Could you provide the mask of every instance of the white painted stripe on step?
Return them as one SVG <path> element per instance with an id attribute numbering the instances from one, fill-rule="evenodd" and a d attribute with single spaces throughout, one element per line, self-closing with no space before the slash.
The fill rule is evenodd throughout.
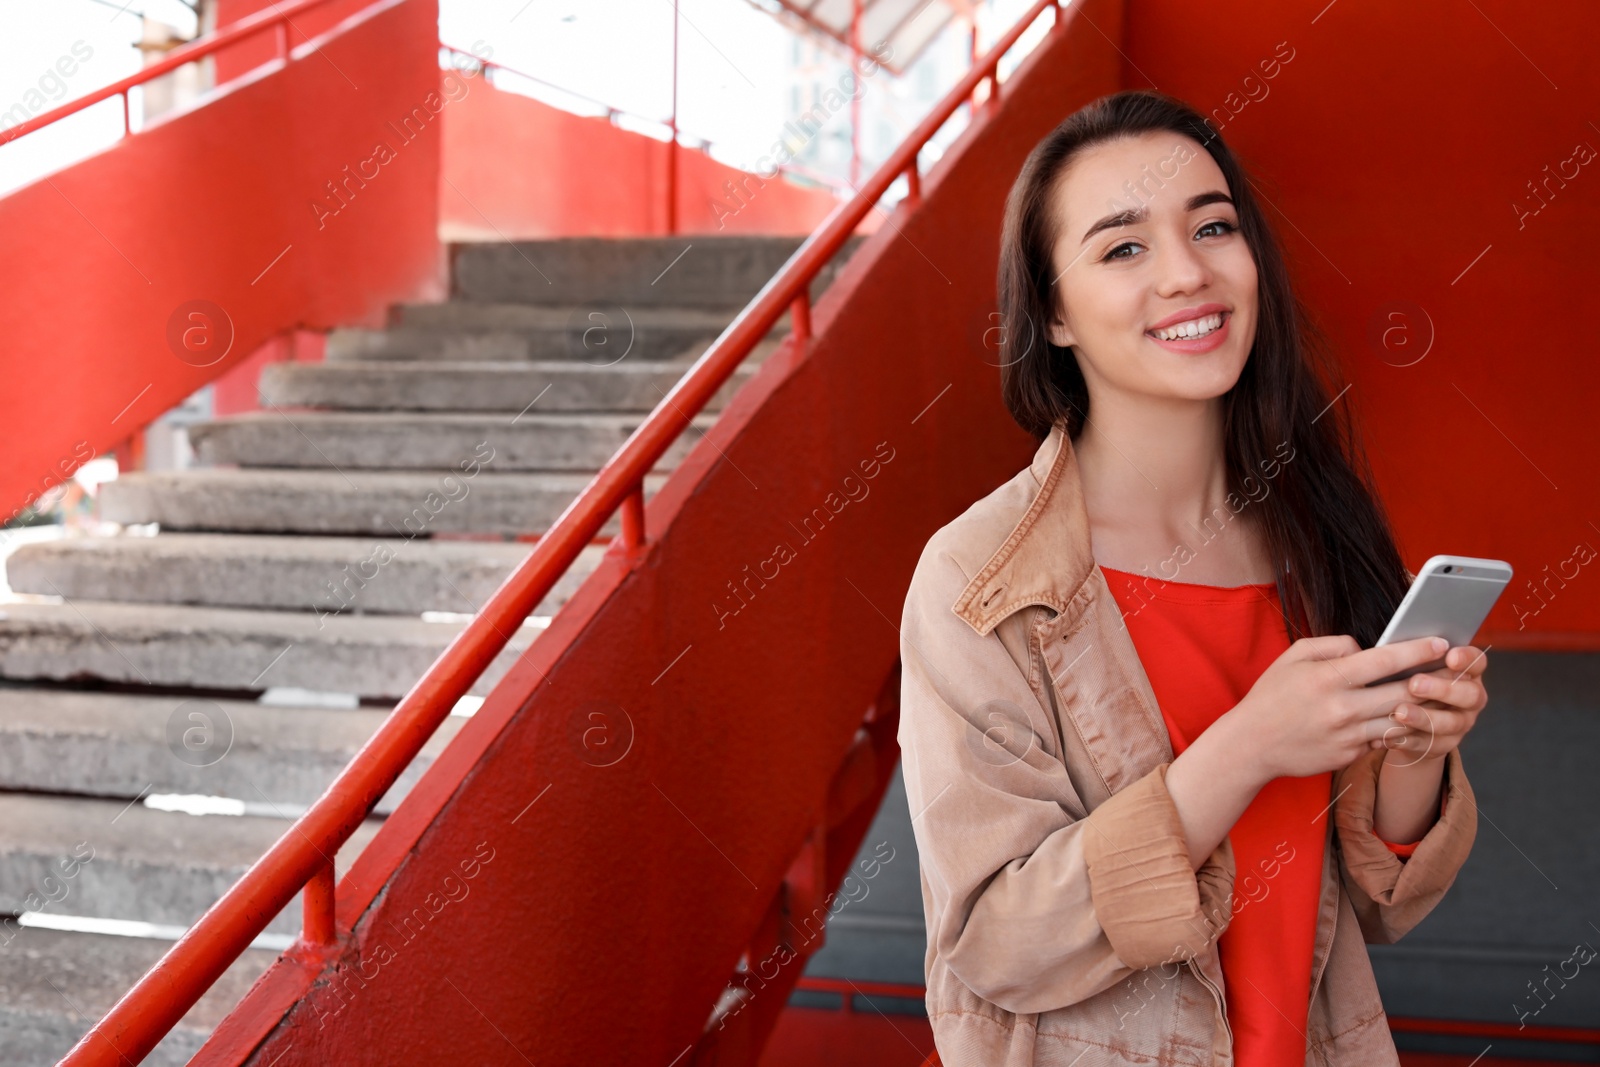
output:
<path id="1" fill-rule="evenodd" d="M 67 916 L 36 912 L 22 912 L 17 919 L 18 925 L 65 932 L 88 933 L 171 941 L 179 939 L 188 929 L 182 926 L 82 916 Z M 257 937 L 249 947 L 281 952 L 290 947 L 296 939 L 293 935 L 264 934 Z"/>

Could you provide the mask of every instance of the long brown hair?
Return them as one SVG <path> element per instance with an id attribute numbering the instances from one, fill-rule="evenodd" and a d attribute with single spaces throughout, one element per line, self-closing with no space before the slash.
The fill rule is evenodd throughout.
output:
<path id="1" fill-rule="evenodd" d="M 1004 404 L 1021 427 L 1040 440 L 1060 421 L 1073 441 L 1080 435 L 1090 404 L 1087 385 L 1071 348 L 1051 344 L 1047 332 L 1056 295 L 1051 255 L 1059 221 L 1052 209 L 1053 193 L 1069 164 L 1084 150 L 1101 143 L 1149 132 L 1171 132 L 1191 138 L 1207 151 L 1224 175 L 1259 276 L 1255 342 L 1238 380 L 1223 398 L 1228 489 L 1259 509 L 1290 637 L 1349 633 L 1364 647 L 1373 646 L 1407 587 L 1405 569 L 1348 416 L 1349 398 L 1338 401 L 1336 364 L 1294 292 L 1279 247 L 1241 166 L 1219 136 L 1194 109 L 1165 94 L 1137 89 L 1101 97 L 1068 117 L 1032 150 L 1013 186 L 1006 206 L 998 279 L 1001 320 L 1001 385 Z M 1269 492 L 1256 498 L 1266 477 Z"/>

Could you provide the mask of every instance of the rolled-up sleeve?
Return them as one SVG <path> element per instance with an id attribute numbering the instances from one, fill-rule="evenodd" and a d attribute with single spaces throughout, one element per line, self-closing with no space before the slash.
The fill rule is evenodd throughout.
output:
<path id="1" fill-rule="evenodd" d="M 1445 757 L 1443 802 L 1440 816 L 1403 858 L 1373 832 L 1379 771 L 1389 751 L 1381 748 L 1364 754 L 1337 774 L 1334 781 L 1336 842 L 1341 874 L 1366 943 L 1394 944 L 1425 918 L 1452 885 L 1476 838 L 1477 812 L 1474 796 L 1465 774 L 1459 749 L 1454 749 Z"/>
<path id="2" fill-rule="evenodd" d="M 969 579 L 956 562 L 937 549 L 937 537 L 920 559 L 906 600 L 901 627 L 902 693 L 899 733 L 907 790 L 927 898 L 929 947 L 970 990 L 1009 1012 L 1044 1012 L 1077 1003 L 1148 967 L 1180 962 L 1202 952 L 1228 926 L 1234 872 L 1232 844 L 1225 838 L 1197 873 L 1190 864 L 1187 841 L 1166 784 L 1164 762 L 1088 813 L 1056 749 L 1055 731 L 1026 675 L 994 632 L 981 635 L 950 609 Z"/>

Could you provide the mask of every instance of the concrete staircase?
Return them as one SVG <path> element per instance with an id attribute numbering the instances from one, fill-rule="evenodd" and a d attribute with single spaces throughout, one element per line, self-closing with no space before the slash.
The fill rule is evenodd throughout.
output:
<path id="1" fill-rule="evenodd" d="M 722 328 L 798 246 L 798 239 L 575 240 L 453 247 L 450 302 L 397 308 L 386 330 L 341 330 L 329 335 L 324 363 L 274 364 L 261 377 L 262 410 L 191 427 L 198 468 L 126 474 L 101 488 L 100 517 L 122 525 L 120 533 L 22 545 L 6 562 L 12 596 L 0 608 L 0 1042 L 6 1065 L 52 1064 L 324 789 L 391 708 L 530 549 L 527 537 L 545 529 Z M 300 926 L 296 901 L 147 1062 L 181 1064 Z M 596 564 L 604 544 L 593 544 L 472 690 L 483 695 Z M 470 712 L 460 706 L 336 860 L 341 872 Z M 645 485 L 648 498 L 715 415 L 698 417 Z M 719 408 L 788 330 L 783 321 L 716 399 Z"/>

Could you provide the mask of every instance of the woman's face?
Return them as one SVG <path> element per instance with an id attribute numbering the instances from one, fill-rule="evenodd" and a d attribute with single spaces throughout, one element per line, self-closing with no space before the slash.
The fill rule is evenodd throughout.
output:
<path id="1" fill-rule="evenodd" d="M 1254 341 L 1258 276 L 1223 174 L 1210 155 L 1193 138 L 1157 131 L 1101 144 L 1082 152 L 1057 181 L 1053 195 L 1056 316 L 1050 324 L 1050 339 L 1058 346 L 1072 346 L 1093 398 L 1117 393 L 1132 397 L 1205 400 L 1225 394 L 1237 381 Z"/>

